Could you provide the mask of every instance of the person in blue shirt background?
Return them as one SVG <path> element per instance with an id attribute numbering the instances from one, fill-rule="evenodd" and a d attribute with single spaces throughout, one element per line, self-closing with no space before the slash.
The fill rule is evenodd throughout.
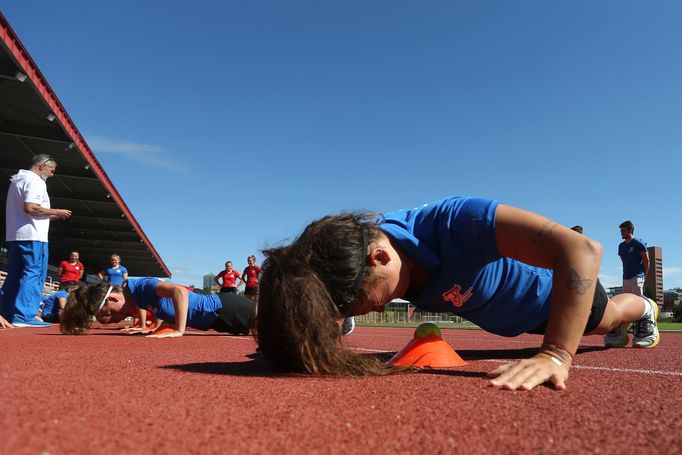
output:
<path id="1" fill-rule="evenodd" d="M 583 334 L 605 334 L 606 346 L 624 346 L 629 340 L 627 333 L 610 333 L 622 324 L 635 321 L 651 330 L 648 336 L 633 339 L 634 347 L 654 347 L 660 339 L 655 323 L 657 306 L 649 300 L 630 294 L 623 294 L 609 299 L 597 278 L 602 256 L 602 247 L 598 242 L 539 215 L 487 199 L 464 197 L 450 197 L 416 208 L 379 216 L 359 213 L 325 217 L 310 224 L 291 245 L 266 250 L 262 271 L 256 333 L 259 346 L 268 359 L 286 370 L 324 374 L 361 375 L 397 372 L 375 357 L 355 353 L 339 345 L 339 323 L 344 317 L 382 310 L 392 299 L 401 298 L 424 310 L 459 314 L 490 332 L 505 336 L 515 336 L 527 332 L 545 334 L 542 345 L 536 356 L 498 367 L 488 373 L 492 385 L 509 389 L 531 389 L 547 381 L 559 389 L 564 389 L 572 362 Z"/>
<path id="2" fill-rule="evenodd" d="M 60 322 L 62 312 L 66 305 L 69 293 L 78 288 L 80 283 L 72 281 L 62 283 L 63 288 L 56 292 L 44 298 L 42 307 L 38 314 L 38 315 L 44 322 L 56 323 Z"/>
<path id="3" fill-rule="evenodd" d="M 649 257 L 645 242 L 634 237 L 634 224 L 630 221 L 625 221 L 619 225 L 621 236 L 623 240 L 619 245 L 618 252 L 623 264 L 623 292 L 631 293 L 642 296 L 644 281 L 650 265 Z"/>
<path id="4" fill-rule="evenodd" d="M 111 267 L 99 272 L 98 275 L 101 280 L 105 281 L 110 284 L 118 286 L 122 285 L 124 281 L 128 279 L 128 272 L 126 268 L 121 264 L 121 257 L 117 254 L 113 254 L 111 257 Z"/>
<path id="5" fill-rule="evenodd" d="M 253 325 L 256 312 L 256 303 L 236 294 L 200 294 L 192 292 L 183 286 L 149 277 L 127 279 L 123 286 L 116 286 L 105 283 L 80 288 L 70 294 L 62 316 L 60 331 L 65 334 L 78 335 L 85 334 L 90 327 L 92 315 L 99 322 L 105 324 L 119 322 L 129 316 L 139 313 L 141 317 L 145 310 L 150 311 L 157 318 L 173 325 L 173 330 L 166 333 L 155 333 L 160 326 L 149 336 L 162 338 L 183 336 L 187 327 L 203 330 L 213 330 L 235 334 L 248 334 Z"/>

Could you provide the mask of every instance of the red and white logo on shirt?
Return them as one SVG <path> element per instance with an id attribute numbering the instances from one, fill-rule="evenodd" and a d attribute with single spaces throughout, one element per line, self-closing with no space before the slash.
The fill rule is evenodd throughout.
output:
<path id="1" fill-rule="evenodd" d="M 468 300 L 469 300 L 473 293 L 473 289 L 470 287 L 465 293 L 461 293 L 462 288 L 460 284 L 455 284 L 451 289 L 447 291 L 442 294 L 444 301 L 452 303 L 454 307 L 461 307 Z"/>

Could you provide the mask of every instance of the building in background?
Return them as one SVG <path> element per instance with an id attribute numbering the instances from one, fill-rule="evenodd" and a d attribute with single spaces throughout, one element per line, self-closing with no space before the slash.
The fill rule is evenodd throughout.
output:
<path id="1" fill-rule="evenodd" d="M 606 288 L 607 295 L 610 297 L 613 297 L 623 292 L 623 286 L 614 286 L 616 287 L 612 287 Z"/>
<path id="2" fill-rule="evenodd" d="M 215 284 L 214 280 L 215 276 L 215 274 L 211 273 L 208 274 L 203 276 L 203 280 L 202 289 L 205 291 L 211 291 L 213 288 Z"/>
<path id="3" fill-rule="evenodd" d="M 664 301 L 663 271 L 662 248 L 657 246 L 647 247 L 650 261 L 650 266 L 644 284 L 644 289 L 646 293 L 657 301 L 660 306 Z"/>
<path id="4" fill-rule="evenodd" d="M 679 289 L 674 289 L 668 290 L 664 292 L 664 298 L 662 312 L 672 312 L 675 305 L 682 304 L 682 288 L 677 288 Z"/>

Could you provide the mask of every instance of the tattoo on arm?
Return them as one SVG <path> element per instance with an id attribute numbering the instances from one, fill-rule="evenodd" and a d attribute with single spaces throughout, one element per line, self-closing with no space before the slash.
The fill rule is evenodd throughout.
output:
<path id="1" fill-rule="evenodd" d="M 581 279 L 578 273 L 574 269 L 570 269 L 570 276 L 567 285 L 568 289 L 575 289 L 582 296 L 592 284 L 592 280 L 588 279 Z"/>
<path id="2" fill-rule="evenodd" d="M 556 228 L 557 225 L 558 224 L 550 221 L 547 221 L 542 228 L 538 233 L 532 243 L 538 245 L 543 245 L 545 241 L 551 232 Z"/>

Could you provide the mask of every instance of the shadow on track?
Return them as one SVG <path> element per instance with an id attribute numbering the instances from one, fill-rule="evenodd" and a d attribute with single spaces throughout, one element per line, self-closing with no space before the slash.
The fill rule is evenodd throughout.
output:
<path id="1" fill-rule="evenodd" d="M 256 352 L 248 355 L 249 361 L 239 362 L 206 362 L 168 365 L 160 366 L 160 368 L 192 373 L 215 375 L 250 376 L 257 377 L 315 377 L 309 375 L 284 372 L 269 363 L 261 353 Z M 537 348 L 525 348 L 523 349 L 512 349 L 496 350 L 492 349 L 480 350 L 457 350 L 458 354 L 467 361 L 505 359 L 513 360 L 531 357 L 537 353 Z M 467 377 L 486 378 L 486 372 L 469 371 L 454 369 L 424 369 L 413 373 Z M 595 351 L 601 351 L 609 348 L 599 346 L 579 347 L 578 354 Z M 364 354 L 375 356 L 389 361 L 395 352 L 386 352 L 375 354 Z"/>
<path id="2" fill-rule="evenodd" d="M 495 349 L 473 350 L 462 350 L 458 349 L 456 352 L 465 360 L 473 361 L 476 360 L 484 360 L 507 359 L 513 360 L 520 359 L 529 358 L 535 355 L 539 349 L 535 348 L 524 348 L 522 349 Z M 609 349 L 609 348 L 602 346 L 583 346 L 578 348 L 577 354 L 599 351 L 603 351 Z"/>
<path id="3" fill-rule="evenodd" d="M 263 356 L 258 353 L 254 353 L 247 356 L 252 360 L 241 362 L 205 362 L 169 365 L 160 366 L 159 368 L 174 370 L 190 373 L 195 373 L 215 375 L 249 376 L 272 377 L 276 377 L 299 376 L 292 374 L 288 374 L 278 369 L 268 362 Z"/>

